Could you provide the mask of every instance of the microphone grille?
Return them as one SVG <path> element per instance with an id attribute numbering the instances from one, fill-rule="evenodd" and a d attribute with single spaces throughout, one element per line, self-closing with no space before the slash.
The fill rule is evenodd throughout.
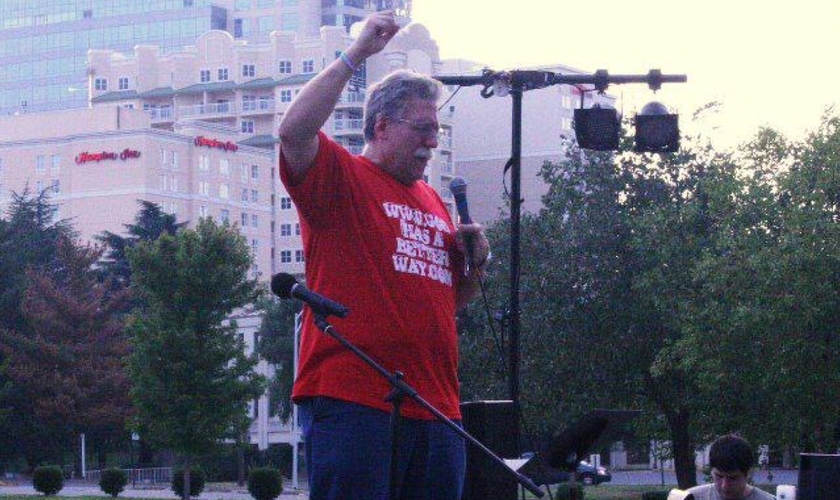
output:
<path id="1" fill-rule="evenodd" d="M 457 195 L 466 194 L 467 186 L 467 182 L 461 177 L 454 177 L 449 184 L 449 188 L 453 195 Z"/>
<path id="2" fill-rule="evenodd" d="M 278 273 L 272 277 L 271 284 L 271 289 L 274 294 L 281 298 L 286 299 L 291 298 L 291 293 L 293 286 L 297 284 L 297 280 L 292 275 L 285 273 Z"/>

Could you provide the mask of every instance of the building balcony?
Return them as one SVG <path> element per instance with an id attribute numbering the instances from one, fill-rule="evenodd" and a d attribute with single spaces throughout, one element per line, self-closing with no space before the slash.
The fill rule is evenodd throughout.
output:
<path id="1" fill-rule="evenodd" d="M 262 99 L 251 101 L 243 101 L 241 107 L 241 112 L 243 115 L 262 114 L 273 114 L 276 110 L 276 100 L 272 98 L 270 99 Z"/>
<path id="2" fill-rule="evenodd" d="M 184 106 L 179 107 L 179 116 L 182 118 L 199 118 L 222 117 L 228 117 L 233 116 L 236 112 L 237 107 L 235 103 L 229 102 L 213 103 Z"/>
<path id="3" fill-rule="evenodd" d="M 168 122 L 174 122 L 175 117 L 174 109 L 170 107 L 165 107 L 161 108 L 149 108 L 147 111 L 149 114 L 153 123 Z"/>
<path id="4" fill-rule="evenodd" d="M 364 92 L 346 92 L 341 95 L 337 104 L 336 108 L 346 108 L 350 107 L 357 108 L 363 108 L 366 96 Z"/>
<path id="5" fill-rule="evenodd" d="M 335 119 L 333 126 L 334 133 L 337 135 L 341 135 L 354 134 L 352 135 L 362 134 L 364 125 L 362 119 Z"/>

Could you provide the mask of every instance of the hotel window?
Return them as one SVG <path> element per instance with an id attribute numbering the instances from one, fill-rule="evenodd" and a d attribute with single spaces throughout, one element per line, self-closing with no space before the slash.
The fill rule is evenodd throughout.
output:
<path id="1" fill-rule="evenodd" d="M 302 73 L 313 73 L 315 72 L 314 67 L 314 60 L 310 59 L 302 61 Z"/>
<path id="2" fill-rule="evenodd" d="M 243 111 L 251 111 L 257 109 L 256 100 L 256 96 L 250 95 L 244 95 L 242 98 L 242 107 Z"/>
<path id="3" fill-rule="evenodd" d="M 296 223 L 295 226 L 295 234 L 296 236 L 300 236 L 301 234 L 301 228 L 300 223 Z"/>
<path id="4" fill-rule="evenodd" d="M 258 215 L 256 214 L 252 214 L 251 217 L 251 226 L 255 228 L 259 227 L 258 224 Z"/>
<path id="5" fill-rule="evenodd" d="M 123 90 L 128 90 L 129 88 L 129 81 L 128 77 L 120 77 L 118 80 L 118 89 L 122 91 Z"/>
<path id="6" fill-rule="evenodd" d="M 240 131 L 243 133 L 254 133 L 254 121 L 252 120 L 242 120 L 240 126 Z"/>
<path id="7" fill-rule="evenodd" d="M 300 262 L 305 262 L 304 254 L 303 250 L 299 249 L 295 251 L 295 262 L 302 263 Z"/>
<path id="8" fill-rule="evenodd" d="M 291 61 L 287 60 L 281 60 L 278 64 L 278 72 L 281 74 L 291 74 L 292 72 L 292 65 Z"/>
<path id="9" fill-rule="evenodd" d="M 259 201 L 258 190 L 254 189 L 252 189 L 251 192 L 251 202 L 256 203 Z"/>
<path id="10" fill-rule="evenodd" d="M 203 217 L 207 217 L 208 213 L 208 210 L 206 205 L 201 205 L 199 208 L 199 216 L 203 218 Z"/>
<path id="11" fill-rule="evenodd" d="M 241 226 L 243 227 L 247 227 L 248 225 L 248 214 L 243 212 L 242 214 L 241 212 Z"/>
<path id="12" fill-rule="evenodd" d="M 178 178 L 174 176 L 173 176 L 171 180 L 171 191 L 176 192 L 180 191 L 179 190 L 178 182 Z"/>
<path id="13" fill-rule="evenodd" d="M 281 90 L 280 93 L 280 102 L 291 102 L 292 98 L 292 91 L 290 90 Z"/>
<path id="14" fill-rule="evenodd" d="M 258 179 L 259 177 L 259 166 L 257 165 L 251 165 L 251 178 L 254 179 Z"/>
<path id="15" fill-rule="evenodd" d="M 254 77 L 255 75 L 255 65 L 253 64 L 244 64 L 242 67 L 242 76 L 245 77 Z"/>
<path id="16" fill-rule="evenodd" d="M 227 81 L 229 77 L 228 74 L 228 68 L 219 68 L 218 71 L 218 80 L 221 81 Z"/>
<path id="17" fill-rule="evenodd" d="M 200 70 L 200 83 L 205 83 L 210 82 L 211 78 L 211 74 L 210 70 Z"/>
<path id="18" fill-rule="evenodd" d="M 45 156 L 43 155 L 39 155 L 37 156 L 36 157 L 36 173 L 42 174 L 46 172 Z"/>
<path id="19" fill-rule="evenodd" d="M 204 196 L 209 196 L 209 182 L 207 181 L 199 181 L 199 193 Z"/>
<path id="20" fill-rule="evenodd" d="M 230 214 L 228 209 L 221 209 L 220 212 L 220 220 L 222 224 L 229 224 L 230 220 Z"/>
<path id="21" fill-rule="evenodd" d="M 54 194 L 59 194 L 60 192 L 60 180 L 58 179 L 53 179 L 51 182 L 51 189 Z"/>
<path id="22" fill-rule="evenodd" d="M 53 173 L 57 173 L 60 171 L 61 157 L 60 155 L 52 155 L 51 158 L 51 170 Z M 2 171 L 2 168 L 0 168 L 0 171 Z"/>
<path id="23" fill-rule="evenodd" d="M 292 207 L 292 202 L 290 197 L 281 197 L 280 202 L 280 206 L 281 210 L 290 210 Z"/>
<path id="24" fill-rule="evenodd" d="M 220 159 L 219 167 L 219 171 L 221 175 L 225 176 L 229 176 L 230 165 L 228 159 Z"/>
<path id="25" fill-rule="evenodd" d="M 291 250 L 281 250 L 280 255 L 280 262 L 283 263 L 291 263 L 292 261 L 292 255 Z"/>
<path id="26" fill-rule="evenodd" d="M 170 162 L 173 167 L 177 167 L 178 165 L 178 156 L 177 151 L 171 151 L 170 154 Z"/>
<path id="27" fill-rule="evenodd" d="M 100 91 L 107 91 L 107 79 L 101 78 L 96 78 L 94 81 L 94 86 L 95 90 Z"/>
<path id="28" fill-rule="evenodd" d="M 223 183 L 219 185 L 219 197 L 223 199 L 228 199 L 229 197 L 229 188 L 227 184 Z"/>
<path id="29" fill-rule="evenodd" d="M 284 223 L 280 225 L 280 235 L 281 237 L 286 236 L 291 236 L 291 224 L 285 223 Z"/>
<path id="30" fill-rule="evenodd" d="M 248 189 L 244 188 L 243 188 L 241 192 L 241 196 L 240 201 L 244 203 L 247 203 L 248 201 Z"/>
<path id="31" fill-rule="evenodd" d="M 159 150 L 160 154 L 160 161 L 161 167 L 165 167 L 166 163 L 166 153 L 165 149 L 161 147 Z"/>
<path id="32" fill-rule="evenodd" d="M 248 178 L 248 173 L 249 169 L 247 164 L 243 162 L 241 165 L 240 175 L 241 177 L 241 181 L 246 182 L 247 182 Z"/>
<path id="33" fill-rule="evenodd" d="M 259 240 L 257 239 L 252 239 L 251 242 L 251 247 L 253 255 L 257 255 L 259 251 Z"/>
<path id="34" fill-rule="evenodd" d="M 199 171 L 209 171 L 210 165 L 210 160 L 208 156 L 206 155 L 201 155 L 199 158 Z"/>

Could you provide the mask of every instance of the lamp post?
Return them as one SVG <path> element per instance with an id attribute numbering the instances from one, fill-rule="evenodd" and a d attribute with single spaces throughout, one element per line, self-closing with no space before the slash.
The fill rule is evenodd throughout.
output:
<path id="1" fill-rule="evenodd" d="M 645 75 L 611 75 L 605 70 L 599 70 L 591 75 L 567 75 L 541 70 L 519 70 L 500 72 L 485 69 L 481 75 L 449 76 L 440 75 L 433 77 L 445 85 L 465 86 L 482 85 L 481 97 L 490 98 L 497 92 L 501 95 L 509 94 L 512 99 L 512 128 L 510 169 L 511 175 L 510 216 L 510 268 L 509 273 L 510 289 L 509 308 L 507 312 L 510 333 L 509 340 L 508 379 L 509 395 L 519 419 L 519 390 L 520 334 L 521 329 L 519 300 L 520 290 L 520 247 L 521 179 L 522 99 L 523 92 L 555 85 L 593 85 L 596 91 L 604 92 L 610 84 L 645 83 L 653 90 L 658 90 L 663 83 L 680 83 L 688 81 L 686 75 L 664 75 L 658 70 L 651 70 Z M 609 145 L 618 143 L 617 111 L 611 110 L 611 114 L 601 121 L 605 126 L 591 124 L 585 127 L 598 133 L 600 137 L 588 137 L 592 144 Z M 584 113 L 576 113 L 576 132 L 582 147 L 586 147 L 579 129 Z M 670 138 L 673 134 L 664 133 L 661 128 L 646 127 L 661 136 Z M 657 151 L 649 144 L 645 144 L 645 150 L 637 147 L 637 151 Z M 671 151 L 672 142 L 666 147 L 660 147 L 659 152 Z M 604 118 L 604 113 L 598 113 L 595 119 Z M 650 114 L 661 115 L 661 111 L 657 109 Z M 601 150 L 617 148 L 596 147 Z M 656 143 L 656 137 L 648 141 Z M 672 123 L 676 128 L 676 119 Z"/>
<path id="2" fill-rule="evenodd" d="M 132 485 L 132 488 L 136 488 L 136 476 L 137 476 L 135 468 L 135 445 L 139 440 L 139 436 L 137 432 L 132 432 L 131 435 L 130 448 L 130 452 L 131 468 L 130 473 Z"/>

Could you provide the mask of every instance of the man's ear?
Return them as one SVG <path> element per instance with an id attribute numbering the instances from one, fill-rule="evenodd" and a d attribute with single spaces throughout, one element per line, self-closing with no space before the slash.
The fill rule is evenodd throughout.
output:
<path id="1" fill-rule="evenodd" d="M 374 130 L 374 139 L 386 139 L 390 131 L 391 124 L 384 116 L 380 115 L 375 119 Z"/>

